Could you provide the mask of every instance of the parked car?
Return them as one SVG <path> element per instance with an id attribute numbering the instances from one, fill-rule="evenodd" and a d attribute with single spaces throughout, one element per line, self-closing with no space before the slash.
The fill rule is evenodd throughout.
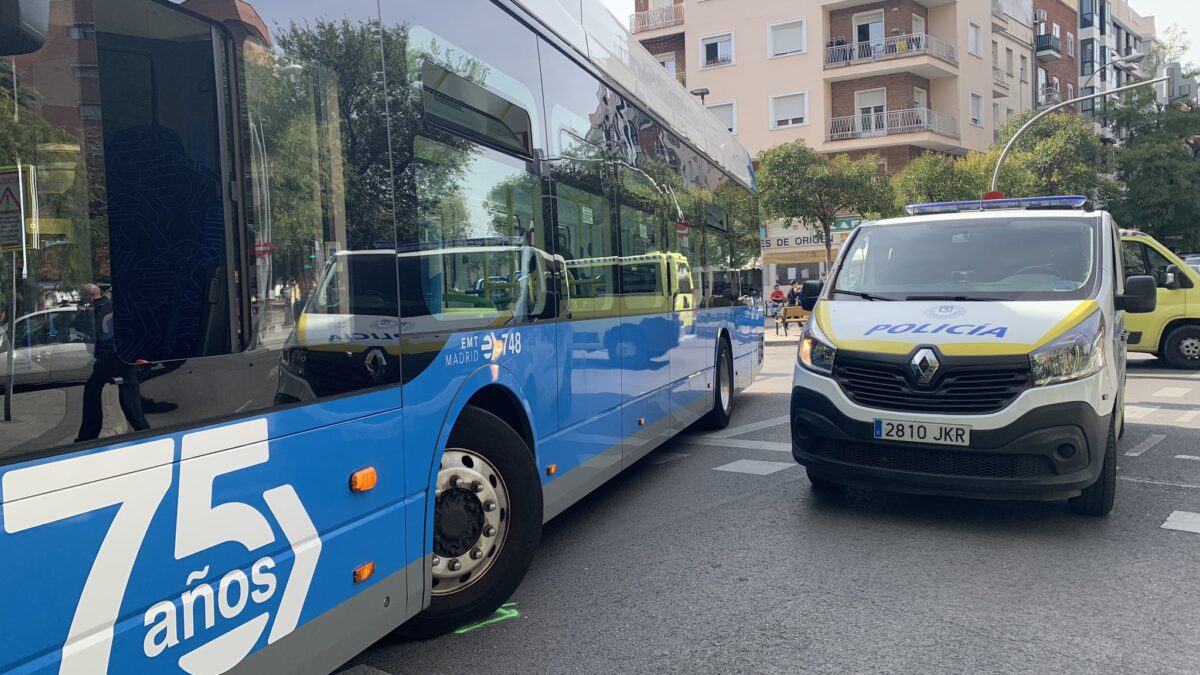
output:
<path id="1" fill-rule="evenodd" d="M 94 328 L 92 316 L 71 306 L 39 311 L 18 318 L 15 323 L 14 340 L 9 339 L 6 326 L 0 327 L 0 390 L 7 385 L 8 350 L 16 347 L 13 353 L 14 385 L 32 385 L 86 380 L 91 374 L 93 362 Z"/>

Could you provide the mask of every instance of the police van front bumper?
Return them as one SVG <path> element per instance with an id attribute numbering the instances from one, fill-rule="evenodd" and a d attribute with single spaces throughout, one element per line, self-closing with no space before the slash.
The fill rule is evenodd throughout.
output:
<path id="1" fill-rule="evenodd" d="M 980 416 L 944 416 L 909 414 L 863 408 L 848 399 L 833 380 L 798 368 L 791 404 L 792 449 L 794 458 L 816 475 L 844 484 L 905 492 L 979 498 L 1051 500 L 1073 497 L 1097 480 L 1102 469 L 1110 415 L 1098 413 L 1084 393 L 1099 391 L 1099 376 L 1062 386 L 1075 391 L 1029 390 L 1000 413 Z M 879 418 L 970 425 L 970 445 L 965 447 L 875 440 L 873 419 Z"/>

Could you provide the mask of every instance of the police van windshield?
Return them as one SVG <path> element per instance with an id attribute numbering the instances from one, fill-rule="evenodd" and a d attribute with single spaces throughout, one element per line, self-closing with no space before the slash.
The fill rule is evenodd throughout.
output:
<path id="1" fill-rule="evenodd" d="M 1060 300 L 1090 298 L 1096 281 L 1098 253 L 1097 219 L 1088 215 L 1075 218 L 981 218 L 901 223 L 866 228 L 856 234 L 844 256 L 833 288 L 838 300 L 868 299 L 911 300 L 927 299 L 992 300 Z"/>

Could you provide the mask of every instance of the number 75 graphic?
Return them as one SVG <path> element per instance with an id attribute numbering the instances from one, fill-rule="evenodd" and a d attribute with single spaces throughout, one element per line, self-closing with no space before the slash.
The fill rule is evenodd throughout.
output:
<path id="1" fill-rule="evenodd" d="M 14 534 L 112 506 L 119 506 L 89 571 L 63 645 L 60 674 L 108 672 L 114 628 L 135 562 L 156 513 L 173 484 L 175 440 L 170 437 L 12 471 L 4 475 L 0 495 L 4 501 L 4 532 Z M 239 543 L 251 552 L 273 543 L 276 538 L 265 515 L 248 504 L 236 502 L 213 504 L 214 479 L 269 461 L 268 429 L 265 418 L 186 434 L 182 437 L 174 552 L 177 561 L 226 543 Z M 289 543 L 296 558 L 267 640 L 271 644 L 295 630 L 319 558 L 322 541 L 292 486 L 284 484 L 264 491 L 263 498 Z M 226 672 L 249 654 L 267 626 L 269 612 L 264 612 L 181 656 L 178 667 L 194 675 Z M 227 614 L 223 604 L 222 615 L 231 619 L 248 607 L 244 592 L 237 603 L 237 613 Z M 274 560 L 265 557 L 260 563 L 274 568 Z"/>

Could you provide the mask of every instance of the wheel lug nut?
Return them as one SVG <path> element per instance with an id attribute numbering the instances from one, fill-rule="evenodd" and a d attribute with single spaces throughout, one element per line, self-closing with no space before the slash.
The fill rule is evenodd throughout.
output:
<path id="1" fill-rule="evenodd" d="M 484 502 L 484 507 L 485 511 L 490 512 L 495 511 L 498 505 L 492 500 L 488 500 Z"/>
<path id="2" fill-rule="evenodd" d="M 448 566 L 451 571 L 455 572 L 460 570 L 462 566 L 460 560 L 454 559 L 449 562 Z"/>
<path id="3" fill-rule="evenodd" d="M 479 481 L 474 481 L 471 487 L 474 493 L 481 493 L 484 489 L 484 485 Z"/>
<path id="4" fill-rule="evenodd" d="M 438 556 L 434 555 L 432 559 L 432 564 L 435 568 L 441 564 L 441 560 Z"/>
<path id="5" fill-rule="evenodd" d="M 462 486 L 464 482 L 462 478 L 458 476 L 453 476 L 450 480 L 450 485 L 455 488 L 463 487 Z"/>
<path id="6" fill-rule="evenodd" d="M 484 528 L 483 532 L 484 536 L 488 537 L 492 537 L 496 535 L 496 530 L 493 526 L 489 525 Z"/>
<path id="7" fill-rule="evenodd" d="M 479 548 L 475 548 L 470 551 L 470 556 L 472 560 L 478 560 L 483 556 L 482 552 Z"/>

